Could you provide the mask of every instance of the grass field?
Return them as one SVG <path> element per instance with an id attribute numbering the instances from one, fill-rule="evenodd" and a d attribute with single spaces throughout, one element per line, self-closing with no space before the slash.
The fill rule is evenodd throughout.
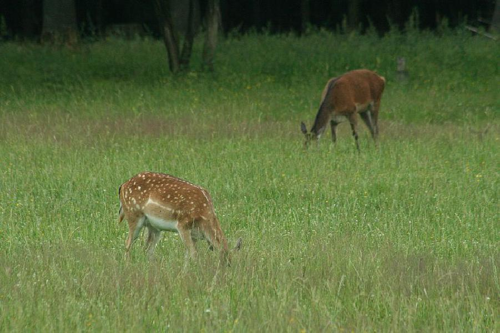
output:
<path id="1" fill-rule="evenodd" d="M 391 34 L 385 37 L 331 34 L 320 31 L 306 37 L 257 35 L 233 36 L 220 42 L 215 74 L 198 71 L 200 58 L 193 58 L 193 71 L 172 78 L 166 67 L 166 54 L 161 42 L 149 40 L 126 41 L 112 40 L 83 45 L 77 50 L 52 49 L 32 44 L 0 43 L 0 311 L 0 331 L 201 331 L 205 332 L 454 331 L 494 332 L 500 330 L 500 220 L 499 216 L 500 114 L 500 44 L 452 31 L 436 36 L 427 33 Z M 211 192 L 222 227 L 231 245 L 241 236 L 244 244 L 230 268 L 219 269 L 217 256 L 199 243 L 199 258 L 184 267 L 184 246 L 177 235 L 167 232 L 157 248 L 155 260 L 149 263 L 138 240 L 131 263 L 124 260 L 124 242 L 129 228 L 118 222 L 118 186 L 143 169 L 169 173 L 201 185 Z M 388 79 L 381 107 L 381 141 L 377 149 L 363 126 L 360 140 L 361 154 L 357 154 L 347 123 L 340 125 L 337 146 L 333 149 L 328 133 L 316 148 L 304 152 L 299 125 L 302 120 L 311 126 L 326 79 L 361 66 L 375 70 Z M 396 81 L 395 66 L 397 56 L 406 56 L 411 79 L 405 85 Z"/>

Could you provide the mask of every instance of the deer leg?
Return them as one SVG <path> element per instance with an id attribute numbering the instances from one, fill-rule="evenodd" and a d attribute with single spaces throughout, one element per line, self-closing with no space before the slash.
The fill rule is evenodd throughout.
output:
<path id="1" fill-rule="evenodd" d="M 204 230 L 200 225 L 201 224 L 195 222 L 193 227 L 191 230 L 191 237 L 195 245 L 196 245 L 197 241 L 203 240 L 207 240 L 209 250 L 211 251 L 215 250 L 213 245 L 207 236 Z"/>
<path id="2" fill-rule="evenodd" d="M 349 119 L 352 131 L 353 137 L 354 135 L 356 146 L 359 154 L 360 150 L 358 141 L 357 126 L 357 121 L 356 114 L 353 114 L 353 115 L 349 117 Z"/>
<path id="3" fill-rule="evenodd" d="M 369 129 L 372 137 L 375 142 L 376 142 L 376 133 L 373 124 L 372 119 L 371 112 L 372 111 L 368 110 L 365 112 L 360 114 L 363 121 Z"/>
<path id="4" fill-rule="evenodd" d="M 179 236 L 180 235 L 183 241 L 187 248 L 187 253 L 191 258 L 195 258 L 197 253 L 191 234 L 191 233 L 190 229 L 185 225 L 180 223 L 178 225 Z"/>
<path id="5" fill-rule="evenodd" d="M 149 259 L 152 259 L 154 252 L 155 249 L 157 244 L 161 238 L 161 231 L 155 229 L 149 226 L 148 231 L 148 238 L 146 244 L 145 249 L 148 254 Z"/>
<path id="6" fill-rule="evenodd" d="M 129 222 L 129 233 L 128 237 L 126 241 L 126 258 L 130 260 L 130 251 L 133 244 L 138 237 L 143 227 L 145 219 L 145 216 L 141 216 L 134 219 L 127 219 Z"/>
<path id="7" fill-rule="evenodd" d="M 372 121 L 373 123 L 376 136 L 378 137 L 379 132 L 378 125 L 378 116 L 380 105 L 380 100 L 376 102 L 375 102 L 372 111 L 371 109 L 372 117 Z"/>
<path id="8" fill-rule="evenodd" d="M 331 130 L 332 136 L 332 141 L 335 145 L 336 141 L 336 126 L 339 124 L 333 121 L 330 121 Z"/>

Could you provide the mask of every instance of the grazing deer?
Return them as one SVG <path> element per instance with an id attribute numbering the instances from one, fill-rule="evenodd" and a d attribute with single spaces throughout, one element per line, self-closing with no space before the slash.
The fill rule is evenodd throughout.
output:
<path id="1" fill-rule="evenodd" d="M 179 233 L 191 257 L 196 257 L 195 241 L 206 239 L 211 249 L 215 248 L 221 252 L 221 257 L 229 266 L 230 260 L 227 241 L 222 231 L 213 206 L 212 200 L 208 192 L 204 189 L 181 179 L 166 174 L 149 172 L 142 172 L 120 186 L 119 191 L 120 208 L 119 213 L 119 222 L 126 218 L 129 226 L 129 233 L 126 243 L 126 253 L 129 258 L 132 245 L 139 235 L 143 227 L 147 227 L 149 232 L 146 244 L 146 249 L 150 257 L 152 256 L 156 245 L 160 239 L 161 231 L 170 231 Z M 241 247 L 241 239 L 239 239 L 236 248 Z"/>
<path id="2" fill-rule="evenodd" d="M 358 113 L 368 127 L 375 142 L 378 135 L 378 114 L 380 106 L 381 97 L 385 86 L 385 78 L 369 70 L 363 69 L 348 72 L 338 77 L 330 79 L 323 90 L 321 104 L 310 133 L 308 133 L 306 126 L 302 121 L 301 126 L 301 131 L 306 137 L 305 147 L 307 147 L 312 140 L 318 140 L 321 136 L 330 122 L 333 143 L 336 143 L 336 126 L 347 119 L 350 123 L 358 152 L 360 151 L 359 147 L 357 129 Z"/>

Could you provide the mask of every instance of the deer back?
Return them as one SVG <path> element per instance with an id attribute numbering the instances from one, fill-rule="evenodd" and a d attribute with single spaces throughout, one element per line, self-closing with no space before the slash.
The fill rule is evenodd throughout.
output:
<path id="1" fill-rule="evenodd" d="M 213 205 L 209 194 L 205 189 L 173 176 L 165 174 L 148 172 L 143 172 L 133 177 L 121 186 L 120 193 L 120 200 L 125 212 L 130 211 L 139 211 L 143 212 L 147 209 L 154 209 L 155 206 L 163 209 L 164 212 L 169 212 L 170 216 L 176 220 L 183 219 L 188 219 L 193 220 L 201 218 L 207 220 L 212 220 L 214 217 Z"/>
<path id="2" fill-rule="evenodd" d="M 329 98 L 328 104 L 330 104 L 334 109 L 334 113 L 348 113 L 355 110 L 356 105 L 365 106 L 373 102 L 379 101 L 383 92 L 385 84 L 385 79 L 373 72 L 368 70 L 356 70 L 347 73 L 335 80 L 334 84 L 329 87 L 329 93 L 325 94 L 325 98 Z"/>

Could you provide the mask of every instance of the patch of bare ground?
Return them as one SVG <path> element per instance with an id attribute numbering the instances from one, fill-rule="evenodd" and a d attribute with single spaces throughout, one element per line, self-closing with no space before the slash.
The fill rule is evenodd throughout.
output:
<path id="1" fill-rule="evenodd" d="M 208 140 L 212 139 L 237 138 L 255 139 L 262 138 L 283 138 L 293 140 L 303 140 L 299 128 L 299 122 L 289 120 L 285 121 L 271 120 L 260 121 L 247 119 L 239 121 L 232 119 L 228 120 L 221 117 L 204 118 L 191 115 L 177 118 L 152 114 L 94 117 L 60 113 L 51 113 L 46 115 L 25 113 L 23 114 L 5 114 L 0 117 L 0 141 L 13 140 L 36 140 L 54 142 L 70 145 L 74 143 L 87 143 L 114 138 L 119 139 L 123 137 L 181 137 L 189 139 Z M 404 124 L 388 121 L 381 121 L 380 126 L 381 140 L 428 138 L 426 139 L 447 138 L 470 140 L 483 140 L 491 136 L 499 136 L 499 125 L 472 126 L 452 124 Z M 339 137 L 348 140 L 351 135 L 350 126 L 346 123 L 339 126 Z M 368 137 L 366 128 L 360 123 L 361 132 Z M 329 140 L 330 133 L 326 133 L 322 140 Z"/>

